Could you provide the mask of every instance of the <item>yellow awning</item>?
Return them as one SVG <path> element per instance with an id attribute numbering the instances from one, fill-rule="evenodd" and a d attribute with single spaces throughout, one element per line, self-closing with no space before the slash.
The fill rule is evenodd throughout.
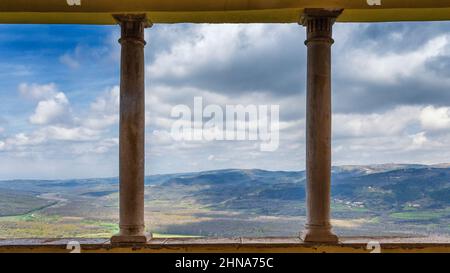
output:
<path id="1" fill-rule="evenodd" d="M 28 23 L 83 24 L 115 24 L 111 14 L 134 13 L 146 13 L 149 19 L 154 23 L 182 23 L 186 22 L 197 23 L 292 23 L 298 21 L 305 8 L 345 9 L 338 21 L 343 22 L 375 22 L 398 21 L 421 21 L 450 20 L 450 0 L 0 0 L 0 23 Z"/>

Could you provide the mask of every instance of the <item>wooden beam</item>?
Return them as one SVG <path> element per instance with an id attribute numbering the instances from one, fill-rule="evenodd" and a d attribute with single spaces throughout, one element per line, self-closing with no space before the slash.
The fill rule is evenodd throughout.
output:
<path id="1" fill-rule="evenodd" d="M 344 9 L 344 13 L 339 17 L 338 22 L 375 22 L 398 21 L 423 21 L 450 20 L 450 0 L 432 0 L 422 1 L 400 0 L 380 0 L 381 5 L 368 5 L 372 0 L 221 0 L 192 0 L 188 1 L 170 0 L 157 0 L 153 1 L 141 0 L 41 0 L 37 1 L 21 0 L 0 0 L 0 23 L 91 24 L 115 24 L 111 14 L 143 13 L 154 23 L 297 23 L 306 8 Z"/>

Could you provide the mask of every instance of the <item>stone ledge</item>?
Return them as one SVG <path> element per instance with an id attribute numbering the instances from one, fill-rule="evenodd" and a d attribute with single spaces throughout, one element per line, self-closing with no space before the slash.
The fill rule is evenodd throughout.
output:
<path id="1" fill-rule="evenodd" d="M 112 245 L 108 239 L 28 239 L 0 240 L 0 253 L 66 253 L 71 252 L 65 248 L 69 242 L 74 241 L 79 242 L 83 253 L 212 253 L 320 253 L 324 252 L 331 253 L 369 253 L 367 242 L 375 241 L 380 243 L 381 251 L 385 253 L 450 253 L 450 238 L 409 238 L 345 237 L 337 244 L 318 244 L 304 243 L 298 238 L 285 238 L 187 238 L 153 239 L 146 244 L 122 245 Z"/>

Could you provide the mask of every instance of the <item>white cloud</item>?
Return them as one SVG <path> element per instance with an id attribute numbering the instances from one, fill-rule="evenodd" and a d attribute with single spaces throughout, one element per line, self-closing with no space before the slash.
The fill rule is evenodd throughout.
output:
<path id="1" fill-rule="evenodd" d="M 23 158 L 28 156 L 32 157 L 39 151 L 40 156 L 50 155 L 56 153 L 67 153 L 71 155 L 84 156 L 83 154 L 104 154 L 118 145 L 118 140 L 112 136 L 110 132 L 105 129 L 116 123 L 118 119 L 119 97 L 119 91 L 118 87 L 114 87 L 106 92 L 100 94 L 91 104 L 87 111 L 83 111 L 83 109 L 73 109 L 67 97 L 63 92 L 59 92 L 55 84 L 40 85 L 23 83 L 19 88 L 20 93 L 27 97 L 38 101 L 35 111 L 29 118 L 30 123 L 38 127 L 33 130 L 26 130 L 17 133 L 11 136 L 5 136 L 1 149 L 9 152 L 10 155 L 19 156 Z M 58 142 L 67 142 L 63 146 Z M 84 153 L 79 153 L 80 148 Z"/>
<path id="2" fill-rule="evenodd" d="M 146 144 L 150 147 L 169 147 L 173 145 L 174 143 L 173 139 L 169 131 L 165 130 L 153 130 L 152 134 L 147 134 L 146 139 Z"/>
<path id="3" fill-rule="evenodd" d="M 67 122 L 70 117 L 70 106 L 69 101 L 64 93 L 60 92 L 50 98 L 40 101 L 37 106 L 35 112 L 29 119 L 30 123 L 37 125 L 44 125 L 56 123 L 63 123 Z"/>
<path id="4" fill-rule="evenodd" d="M 418 121 L 421 109 L 420 107 L 408 106 L 404 106 L 402 107 L 398 107 L 392 110 L 381 113 L 359 114 L 335 114 L 333 117 L 333 134 L 337 137 L 365 137 L 398 135 L 404 133 L 407 128 Z"/>
<path id="5" fill-rule="evenodd" d="M 90 111 L 87 117 L 82 120 L 82 124 L 87 127 L 92 129 L 101 130 L 110 127 L 110 126 L 118 123 L 119 119 L 120 97 L 120 88 L 117 86 L 115 86 L 109 90 L 110 91 L 105 92 L 98 97 L 96 99 L 90 106 Z"/>
<path id="6" fill-rule="evenodd" d="M 12 150 L 17 147 L 28 146 L 40 144 L 46 141 L 46 136 L 40 133 L 35 133 L 31 135 L 24 133 L 19 133 L 14 136 L 7 139 L 6 138 L 6 143 L 5 147 L 10 150 Z"/>
<path id="7" fill-rule="evenodd" d="M 99 154 L 103 154 L 109 152 L 112 148 L 117 147 L 118 147 L 119 143 L 119 139 L 117 138 L 108 138 L 110 139 L 105 139 L 100 141 L 93 151 L 95 153 Z"/>
<path id="8" fill-rule="evenodd" d="M 157 54 L 154 62 L 146 68 L 148 72 L 153 78 L 158 78 L 170 76 L 183 77 L 191 73 L 200 67 L 207 66 L 212 63 L 221 66 L 226 62 L 233 53 L 238 45 L 239 33 L 241 28 L 237 25 L 221 26 L 218 27 L 202 25 L 191 30 L 191 38 L 181 40 L 171 45 L 170 51 L 164 51 Z"/>
<path id="9" fill-rule="evenodd" d="M 77 156 L 85 156 L 90 154 L 97 155 L 107 154 L 109 152 L 113 149 L 118 147 L 119 142 L 118 138 L 103 138 L 105 139 L 100 139 L 95 141 L 76 143 L 76 145 L 71 145 L 70 150 L 71 153 Z"/>
<path id="10" fill-rule="evenodd" d="M 149 41 L 156 40 L 147 53 L 146 134 L 147 173 L 191 171 L 224 168 L 303 169 L 305 158 L 305 49 L 303 45 L 304 29 L 291 25 L 186 25 L 170 26 L 160 25 L 146 31 Z M 336 77 L 333 125 L 333 164 L 363 164 L 406 161 L 410 162 L 445 161 L 449 159 L 450 127 L 450 108 L 448 101 L 424 101 L 423 97 L 445 95 L 446 91 L 450 37 L 444 30 L 425 35 L 425 31 L 418 32 L 420 42 L 407 44 L 404 38 L 412 30 L 407 26 L 341 24 L 336 27 L 336 43 L 334 50 Z M 119 118 L 119 87 L 115 86 L 101 92 L 93 89 L 91 94 L 61 93 L 54 83 L 43 85 L 23 83 L 18 87 L 21 95 L 36 102 L 32 119 L 35 126 L 11 128 L 0 135 L 2 155 L 10 153 L 12 157 L 22 155 L 22 160 L 32 174 L 40 172 L 29 163 L 36 158 L 42 159 L 44 170 L 55 168 L 48 161 L 68 174 L 77 175 L 75 171 L 91 169 L 92 162 L 116 162 L 118 141 L 116 128 Z M 170 129 L 174 120 L 170 117 L 171 108 L 178 104 L 192 105 L 194 96 L 202 96 L 205 104 L 227 105 L 280 104 L 280 149 L 275 153 L 259 153 L 259 144 L 254 142 L 176 142 L 171 138 Z M 75 69 L 86 61 L 101 60 L 90 51 L 78 48 L 61 56 L 60 62 Z M 108 38 L 108 47 L 115 50 L 97 51 L 104 56 L 111 53 L 112 58 L 100 58 L 107 61 L 120 57 L 117 28 Z M 54 154 L 61 154 L 67 161 L 64 168 Z M 98 88 L 101 80 L 84 88 Z M 70 71 L 75 77 L 87 71 Z M 274 83 L 284 83 L 291 88 L 279 87 Z M 74 163 L 85 162 L 77 168 L 70 166 Z M 431 86 L 435 90 L 433 94 L 426 92 Z M 442 78 L 436 78 L 442 67 Z M 400 84 L 410 84 L 403 90 Z M 371 103 L 377 106 L 367 108 Z M 93 171 L 86 171 L 88 177 Z"/>
<path id="11" fill-rule="evenodd" d="M 21 95 L 25 97 L 30 99 L 37 100 L 48 99 L 54 96 L 58 93 L 56 85 L 54 83 L 44 84 L 46 85 L 33 84 L 21 83 L 18 88 L 19 91 Z"/>
<path id="12" fill-rule="evenodd" d="M 91 110 L 98 113 L 99 112 L 111 114 L 112 113 L 116 114 L 118 112 L 120 104 L 120 90 L 119 86 L 114 86 L 112 89 L 107 92 L 106 92 L 98 97 L 96 99 L 91 105 Z"/>
<path id="13" fill-rule="evenodd" d="M 80 63 L 70 55 L 68 54 L 63 54 L 59 59 L 60 62 L 65 65 L 72 69 L 76 69 L 80 67 Z"/>
<path id="14" fill-rule="evenodd" d="M 428 140 L 426 136 L 426 132 L 421 132 L 412 136 L 412 142 L 414 147 L 421 147 L 428 142 Z"/>
<path id="15" fill-rule="evenodd" d="M 48 144 L 51 140 L 60 141 L 88 141 L 97 140 L 100 136 L 99 132 L 97 131 L 81 127 L 75 127 L 71 128 L 58 126 L 47 126 L 30 133 L 19 133 L 11 137 L 6 139 L 5 147 L 9 149 L 9 150 L 13 150 L 17 147 L 33 146 L 40 145 Z"/>
<path id="16" fill-rule="evenodd" d="M 108 42 L 110 41 L 105 41 L 105 44 L 97 46 L 86 45 L 84 44 L 80 44 L 75 47 L 73 51 L 65 53 L 59 57 L 60 63 L 64 65 L 73 70 L 80 68 L 83 62 L 90 62 L 90 63 L 102 61 L 109 59 L 111 53 L 117 53 L 115 45 L 114 48 L 107 48 L 114 46 Z"/>
<path id="17" fill-rule="evenodd" d="M 259 52 L 263 54 L 271 53 L 278 48 L 281 43 L 280 37 L 284 35 L 291 34 L 292 28 L 274 25 L 270 26 L 262 24 L 241 25 L 237 24 L 221 25 L 207 25 L 203 24 L 194 26 L 186 29 L 172 40 L 167 49 L 156 53 L 155 57 L 152 63 L 147 66 L 147 72 L 152 79 L 169 78 L 171 77 L 180 78 L 195 74 L 199 71 L 219 70 L 235 62 L 241 61 L 250 55 Z M 166 29 L 163 33 L 167 33 Z"/>
<path id="18" fill-rule="evenodd" d="M 99 132 L 97 131 L 82 127 L 74 127 L 70 128 L 58 126 L 49 126 L 42 129 L 38 132 L 44 135 L 48 139 L 54 140 L 69 141 L 84 141 L 95 140 L 99 138 Z"/>
<path id="19" fill-rule="evenodd" d="M 385 54 L 375 53 L 373 48 L 367 48 L 352 50 L 350 54 L 341 59 L 340 65 L 345 71 L 349 71 L 348 75 L 355 77 L 363 81 L 370 82 L 380 82 L 394 84 L 403 78 L 410 77 L 421 77 L 425 73 L 424 66 L 426 62 L 434 57 L 447 54 L 446 48 L 450 45 L 450 35 L 442 35 L 436 37 L 431 40 L 426 42 L 423 46 L 413 51 L 406 51 L 389 52 Z"/>
<path id="20" fill-rule="evenodd" d="M 448 107 L 443 107 L 437 108 L 433 106 L 428 106 L 423 109 L 422 110 L 420 114 L 420 119 L 422 126 L 426 129 L 433 130 L 450 129 L 450 108 Z"/>

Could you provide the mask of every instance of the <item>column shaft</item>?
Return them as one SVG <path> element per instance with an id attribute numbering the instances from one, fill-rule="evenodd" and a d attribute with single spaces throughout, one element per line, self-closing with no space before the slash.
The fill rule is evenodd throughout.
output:
<path id="1" fill-rule="evenodd" d="M 149 237 L 145 234 L 144 211 L 144 185 L 145 163 L 145 67 L 144 48 L 145 46 L 144 29 L 149 25 L 145 15 L 121 15 L 114 18 L 120 23 L 121 29 L 121 37 L 119 41 L 121 45 L 121 66 L 120 99 L 120 135 L 119 154 L 120 158 L 119 162 L 120 182 L 120 233 L 112 238 L 113 243 L 146 243 Z"/>
<path id="2" fill-rule="evenodd" d="M 303 235 L 304 240 L 310 242 L 338 242 L 338 237 L 332 233 L 330 221 L 331 179 L 331 119 L 332 115 L 331 98 L 331 47 L 333 43 L 332 34 L 332 26 L 339 12 L 319 10 L 305 10 L 304 24 L 307 28 L 307 39 L 305 43 L 307 47 L 307 87 L 306 142 L 306 166 L 307 188 L 307 220 L 306 229 Z"/>

